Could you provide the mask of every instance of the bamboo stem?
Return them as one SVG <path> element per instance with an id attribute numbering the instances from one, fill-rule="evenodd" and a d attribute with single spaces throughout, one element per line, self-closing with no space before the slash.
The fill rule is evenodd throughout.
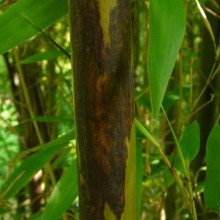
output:
<path id="1" fill-rule="evenodd" d="M 14 49 L 14 54 L 15 58 L 16 66 L 18 72 L 19 78 L 24 95 L 25 101 L 27 105 L 27 109 L 32 119 L 35 117 L 34 111 L 33 111 L 29 95 L 28 91 L 27 86 L 24 79 L 23 74 L 22 68 L 20 62 L 18 47 Z M 37 135 L 40 145 L 43 145 L 44 143 L 39 127 L 36 121 L 34 119 L 33 121 L 33 125 L 35 129 L 35 131 Z M 56 184 L 56 179 L 52 169 L 49 163 L 48 165 L 47 163 L 46 168 L 47 169 L 51 179 L 51 181 L 54 187 Z"/>

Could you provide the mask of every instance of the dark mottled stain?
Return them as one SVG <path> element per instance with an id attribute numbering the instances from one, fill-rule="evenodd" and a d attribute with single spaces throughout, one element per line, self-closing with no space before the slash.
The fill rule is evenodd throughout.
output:
<path id="1" fill-rule="evenodd" d="M 106 49 L 103 40 L 103 33 L 100 23 L 100 17 L 98 4 L 96 0 L 70 0 L 71 27 L 72 31 L 71 37 L 73 54 L 74 80 L 75 108 L 78 148 L 80 156 L 79 165 L 79 188 L 80 220 L 100 220 L 104 219 L 104 210 L 106 202 L 115 215 L 117 220 L 120 220 L 125 207 L 125 178 L 126 160 L 128 156 L 127 146 L 125 140 L 129 137 L 134 115 L 133 100 L 133 80 L 131 72 L 130 55 L 130 3 L 126 0 L 118 0 L 117 6 L 111 12 L 110 36 L 111 40 L 111 45 Z"/>

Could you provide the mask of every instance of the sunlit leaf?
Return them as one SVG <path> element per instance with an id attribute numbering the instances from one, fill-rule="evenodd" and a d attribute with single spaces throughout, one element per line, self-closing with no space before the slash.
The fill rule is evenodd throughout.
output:
<path id="1" fill-rule="evenodd" d="M 39 33 L 21 14 L 25 14 L 38 28 L 43 29 L 47 27 L 66 14 L 68 10 L 67 4 L 67 0 L 36 0 L 38 1 L 32 0 L 19 0 L 7 9 L 0 17 L 0 42 L 5 42 L 0 44 L 0 54 L 1 54 L 18 45 L 19 45 L 33 36 Z"/>
<path id="2" fill-rule="evenodd" d="M 68 169 L 66 170 L 54 189 L 48 201 L 44 212 L 41 220 L 46 220 L 51 219 L 56 220 L 61 214 L 67 210 L 76 197 L 78 192 L 77 177 L 77 164 L 75 159 Z"/>
<path id="3" fill-rule="evenodd" d="M 160 147 L 160 146 L 158 142 L 143 125 L 135 118 L 135 124 L 138 129 L 144 136 L 148 138 L 151 143 L 158 147 Z"/>
<path id="4" fill-rule="evenodd" d="M 209 208 L 214 211 L 218 213 L 220 213 L 220 174 L 219 170 L 220 160 L 220 127 L 219 123 L 220 117 L 219 115 L 218 119 L 210 133 L 207 141 L 206 154 L 206 159 L 207 167 L 204 191 L 205 202 L 208 207 Z"/>
<path id="5" fill-rule="evenodd" d="M 36 172 L 42 168 L 45 164 L 49 162 L 52 158 L 61 148 L 65 146 L 73 139 L 75 134 L 73 130 L 68 133 L 60 137 L 55 140 L 48 143 L 43 146 L 42 145 L 42 150 L 41 150 L 25 160 L 24 161 L 12 174 L 2 187 L 1 192 L 3 199 L 7 199 L 9 198 L 18 192 L 21 188 L 27 184 Z"/>
<path id="6" fill-rule="evenodd" d="M 207 18 L 206 14 L 204 10 L 200 4 L 201 3 L 197 0 L 195 0 L 197 4 L 198 10 L 199 10 L 203 20 L 204 24 L 208 31 L 210 35 L 214 45 L 215 49 L 216 49 L 216 47 L 215 36 L 213 32 L 212 27 L 208 19 Z M 218 5 L 217 2 L 216 4 Z"/>
<path id="7" fill-rule="evenodd" d="M 183 39 L 185 29 L 186 19 L 186 15 L 185 8 L 183 0 L 150 0 L 150 4 L 149 31 L 149 37 L 148 60 L 148 65 L 149 81 L 151 96 L 153 118 L 157 117 L 166 89 L 167 85 L 173 69 L 177 56 L 179 50 Z"/>

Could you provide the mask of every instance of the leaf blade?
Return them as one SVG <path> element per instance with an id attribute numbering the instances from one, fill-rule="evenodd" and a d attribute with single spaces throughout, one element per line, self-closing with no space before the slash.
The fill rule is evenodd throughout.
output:
<path id="1" fill-rule="evenodd" d="M 5 43 L 0 45 L 0 55 L 6 52 L 12 48 L 19 45 L 35 35 L 40 32 L 35 29 L 22 17 L 21 12 L 28 16 L 29 19 L 41 29 L 43 29 L 47 27 L 56 21 L 63 16 L 67 14 L 68 8 L 67 0 L 46 0 L 48 1 L 40 0 L 36 1 L 32 0 L 20 0 L 8 9 L 0 17 L 0 33 L 1 31 L 0 41 Z"/>
<path id="2" fill-rule="evenodd" d="M 220 213 L 220 175 L 219 171 L 220 151 L 220 126 L 219 124 L 220 116 L 219 116 L 216 123 L 215 124 L 209 135 L 207 142 L 206 155 L 206 160 L 207 168 L 205 181 L 204 190 L 204 194 L 205 202 L 208 207 L 209 208 L 215 212 Z"/>
<path id="3" fill-rule="evenodd" d="M 41 220 L 56 219 L 64 212 L 68 209 L 71 204 L 75 199 L 77 195 L 78 191 L 77 178 L 77 164 L 76 160 L 74 160 L 64 173 L 63 175 L 55 187 L 48 201 L 46 206 Z"/>
<path id="4" fill-rule="evenodd" d="M 25 160 L 17 169 L 15 169 L 11 176 L 6 181 L 1 190 L 1 194 L 3 198 L 3 199 L 7 199 L 14 195 L 15 194 L 24 186 L 28 183 L 32 176 L 46 164 L 58 151 L 60 149 L 64 146 L 68 144 L 74 137 L 74 132 L 73 130 L 68 133 L 62 136 L 57 139 L 46 144 L 44 146 L 41 150 Z"/>
<path id="5" fill-rule="evenodd" d="M 199 150 L 200 144 L 200 130 L 198 122 L 194 121 L 184 129 L 180 142 L 180 145 L 184 158 L 188 163 L 192 161 L 196 156 Z"/>
<path id="6" fill-rule="evenodd" d="M 159 111 L 165 92 L 166 88 L 174 66 L 176 58 L 182 42 L 185 30 L 186 22 L 186 15 L 185 8 L 184 4 L 182 0 L 169 1 L 165 0 L 150 0 L 149 36 L 148 57 L 148 65 L 149 83 L 151 95 L 153 118 L 157 118 Z"/>
<path id="7" fill-rule="evenodd" d="M 40 61 L 53 59 L 63 55 L 64 54 L 60 51 L 56 50 L 47 50 L 49 51 L 34 54 L 30 56 L 27 57 L 20 62 L 22 64 L 27 64 L 34 63 Z"/>

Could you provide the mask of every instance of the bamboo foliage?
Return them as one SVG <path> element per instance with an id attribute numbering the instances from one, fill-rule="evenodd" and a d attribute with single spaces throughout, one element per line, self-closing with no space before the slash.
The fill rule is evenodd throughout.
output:
<path id="1" fill-rule="evenodd" d="M 54 28 L 56 32 L 44 29 L 68 13 L 67 0 L 36 1 L 32 0 L 6 1 L 2 0 L 0 4 L 0 41 L 0 54 L 18 46 L 13 52 L 5 54 L 15 77 L 19 73 L 20 80 L 16 81 L 12 76 L 9 81 L 22 84 L 22 79 L 28 73 L 34 77 L 34 73 L 27 68 L 35 69 L 40 63 L 42 73 L 36 82 L 45 93 L 45 97 L 56 89 L 52 97 L 53 101 L 46 99 L 45 105 L 57 110 L 40 114 L 31 113 L 27 118 L 28 123 L 36 124 L 47 123 L 63 123 L 50 140 L 41 141 L 40 145 L 23 151 L 17 150 L 15 160 L 10 158 L 0 163 L 4 168 L 0 172 L 6 179 L 0 177 L 0 214 L 5 218 L 18 219 L 23 217 L 31 220 L 66 219 L 95 220 L 103 219 L 110 220 L 160 219 L 169 218 L 164 201 L 171 204 L 172 219 L 207 219 L 211 216 L 219 216 L 219 157 L 219 116 L 219 90 L 218 86 L 219 60 L 217 48 L 219 44 L 219 9 L 217 1 L 151 0 L 138 1 L 116 0 L 70 0 L 69 17 L 65 17 Z M 7 134 L 16 132 L 17 136 L 26 120 L 19 122 L 14 126 L 11 122 L 13 111 L 5 110 L 5 106 L 16 105 L 26 108 L 25 102 L 13 100 L 7 88 L 7 96 L 0 87 L 0 154 L 11 147 Z M 43 170 L 42 187 L 45 187 L 45 193 L 41 198 L 43 210 L 38 210 L 35 216 L 30 210 L 31 204 L 20 203 L 18 197 L 22 190 L 30 202 L 34 202 L 27 192 L 27 185 L 30 180 L 39 170 Z M 40 40 L 44 37 L 50 46 L 41 45 L 41 40 L 32 55 L 21 59 L 17 57 L 15 67 L 12 55 L 21 49 L 20 44 L 30 39 L 29 43 L 35 48 L 32 37 L 39 33 Z M 4 61 L 0 58 L 0 85 L 7 87 Z M 170 90 L 166 90 L 175 64 L 178 76 L 178 80 Z M 71 77 L 73 77 L 74 104 L 69 91 L 67 100 L 66 88 L 61 88 L 62 81 L 66 83 L 71 92 Z M 71 41 L 61 47 L 56 41 L 63 43 L 62 26 L 71 37 Z M 203 23 L 211 37 L 208 41 L 200 29 Z M 57 179 L 50 178 L 58 166 L 62 171 Z M 177 109 L 178 116 L 171 117 L 167 110 L 172 111 L 171 105 Z M 37 99 L 23 88 L 29 99 L 38 105 Z M 29 129 L 31 139 L 39 132 L 36 125 L 34 129 Z M 169 155 L 165 149 L 167 143 L 172 144 L 173 150 Z M 175 198 L 168 197 L 169 189 L 175 189 Z M 52 58 L 53 67 L 48 73 L 49 62 Z M 65 72 L 59 71 L 65 65 L 70 66 Z M 71 111 L 70 119 L 66 118 L 67 108 Z M 202 71 L 204 84 L 198 80 Z M 70 64 L 69 50 L 71 50 L 72 74 Z M 215 23 L 209 22 L 209 17 L 214 18 Z M 200 52 L 201 40 L 205 46 Z M 201 115 L 197 123 L 194 116 Z M 200 178 L 201 173 L 206 173 L 206 177 Z M 132 40 L 131 28 L 132 24 L 134 28 Z M 49 163 L 52 169 L 44 169 Z M 13 95 L 17 95 L 16 90 L 12 89 Z M 18 70 L 25 65 L 25 71 Z M 34 88 L 27 83 L 26 88 Z M 52 112 L 60 116 L 48 115 Z M 9 120 L 5 124 L 5 114 Z M 206 20 L 205 13 L 210 13 Z M 67 51 L 62 48 L 70 46 Z M 132 70 L 133 60 L 135 71 Z M 199 67 L 202 60 L 202 68 Z"/>
<path id="2" fill-rule="evenodd" d="M 68 5 L 66 0 L 62 1 L 58 0 L 50 0 L 46 1 L 42 0 L 37 1 L 19 0 L 14 4 L 7 9 L 3 16 L 0 20 L 0 25 L 3 29 L 0 38 L 1 41 L 4 41 L 0 48 L 0 53 L 2 54 L 14 47 L 21 44 L 33 36 L 40 32 L 34 29 L 22 15 L 27 16 L 38 28 L 43 29 L 47 27 L 63 16 L 68 13 Z M 42 16 L 43 14 L 47 14 L 47 16 Z M 9 21 L 11 22 L 5 22 L 5 20 Z M 15 19 L 10 19 L 12 17 Z M 11 33 L 13 29 L 13 34 Z M 59 10 L 55 9 L 59 8 Z"/>
<path id="3" fill-rule="evenodd" d="M 151 95 L 152 108 L 153 118 L 157 118 L 162 102 L 173 68 L 184 36 L 186 21 L 186 11 L 185 6 L 183 0 L 170 1 L 164 0 L 150 0 L 149 19 L 149 36 L 148 59 L 148 63 L 149 83 Z"/>

